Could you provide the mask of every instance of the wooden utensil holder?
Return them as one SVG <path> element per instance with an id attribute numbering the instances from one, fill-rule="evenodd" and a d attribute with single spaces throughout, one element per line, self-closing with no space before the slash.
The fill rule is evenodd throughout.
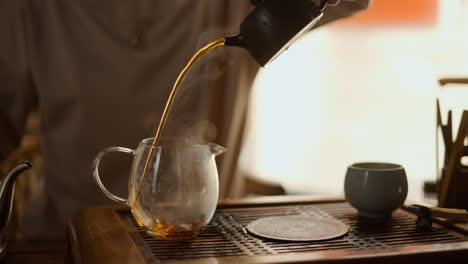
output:
<path id="1" fill-rule="evenodd" d="M 461 119 L 458 131 L 457 136 L 454 142 L 449 142 L 449 150 L 446 154 L 446 161 L 442 170 L 442 177 L 438 180 L 437 191 L 438 199 L 440 207 L 457 208 L 461 208 L 468 209 L 468 197 L 465 192 L 468 188 L 468 167 L 462 164 L 462 158 L 468 155 L 468 146 L 464 145 L 468 137 L 468 111 L 464 109 Z"/>

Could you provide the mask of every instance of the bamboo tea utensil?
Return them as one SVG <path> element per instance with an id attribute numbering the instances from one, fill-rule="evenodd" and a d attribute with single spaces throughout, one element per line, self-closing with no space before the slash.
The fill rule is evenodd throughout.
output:
<path id="1" fill-rule="evenodd" d="M 440 180 L 439 187 L 439 206 L 444 207 L 447 201 L 448 192 L 456 174 L 455 171 L 459 167 L 461 167 L 460 163 L 463 155 L 466 151 L 466 147 L 464 144 L 465 140 L 468 136 L 468 111 L 464 109 L 461 119 L 457 135 L 455 142 L 451 145 L 451 152 L 447 155 L 449 155 L 447 164 L 445 172 Z"/>
<path id="2" fill-rule="evenodd" d="M 453 139 L 452 132 L 453 134 L 452 125 L 452 110 L 448 111 L 447 123 L 444 125 L 442 121 L 439 99 L 437 97 L 436 104 L 437 115 L 436 117 L 437 121 L 436 130 L 436 161 L 437 181 L 439 181 L 442 176 L 439 173 L 439 136 L 438 138 L 439 130 L 439 126 L 442 133 L 442 137 L 444 142 L 444 154 L 442 167 L 446 169 L 449 157 L 452 150 Z"/>
<path id="3" fill-rule="evenodd" d="M 447 165 L 448 157 L 451 152 L 452 144 L 452 132 L 452 112 L 450 109 L 448 113 L 447 124 L 444 125 L 442 122 L 440 106 L 439 98 L 436 102 L 437 108 L 437 131 L 440 126 L 442 133 L 442 135 L 444 142 L 445 153 L 444 158 L 444 167 Z M 438 147 L 438 141 L 436 145 Z M 437 156 L 438 154 L 438 149 L 437 150 Z"/>

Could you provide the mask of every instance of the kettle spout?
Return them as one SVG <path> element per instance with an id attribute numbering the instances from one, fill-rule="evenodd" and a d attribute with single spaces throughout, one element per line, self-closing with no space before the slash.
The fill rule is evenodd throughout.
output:
<path id="1" fill-rule="evenodd" d="M 21 174 L 24 171 L 31 168 L 33 166 L 28 162 L 24 162 L 11 170 L 0 182 L 0 235 L 2 235 L 8 224 L 11 216 L 12 207 L 13 203 L 14 189 L 15 183 L 17 176 Z"/>

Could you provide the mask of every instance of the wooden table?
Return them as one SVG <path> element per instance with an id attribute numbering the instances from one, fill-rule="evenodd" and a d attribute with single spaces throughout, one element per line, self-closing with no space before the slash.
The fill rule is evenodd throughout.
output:
<path id="1" fill-rule="evenodd" d="M 11 264 L 27 264 L 31 263 L 40 264 L 56 264 L 71 263 L 70 261 L 66 261 L 66 255 L 67 250 L 66 241 L 62 240 L 40 240 L 28 241 L 7 241 L 7 250 L 6 263 Z"/>
<path id="2" fill-rule="evenodd" d="M 109 218 L 116 218 L 114 210 L 102 210 L 98 208 L 91 208 L 84 211 L 74 219 L 77 237 L 69 237 L 69 241 L 9 241 L 7 251 L 7 263 L 72 263 L 71 256 L 75 256 L 76 263 L 154 263 L 142 261 L 144 259 L 151 259 L 151 256 L 145 256 L 138 252 L 138 240 L 131 239 L 138 233 L 112 232 L 112 226 L 103 224 L 108 222 Z M 283 196 L 279 197 L 263 197 L 235 200 L 225 200 L 220 202 L 220 208 L 226 212 L 237 212 L 246 213 L 238 210 L 239 206 L 245 207 L 247 211 L 264 206 L 277 206 L 279 201 L 284 206 L 298 204 L 302 207 L 311 206 L 310 201 L 335 201 L 340 199 L 313 196 Z M 422 252 L 426 255 L 425 259 L 429 264 L 433 258 L 440 258 L 441 254 L 440 250 L 444 250 L 449 253 L 446 257 L 461 256 L 465 261 L 468 254 L 468 241 L 462 242 L 465 235 L 461 235 L 462 239 L 460 242 L 442 244 L 410 245 L 399 249 L 402 256 L 399 260 L 410 260 L 414 263 L 419 262 Z M 367 249 L 354 251 L 348 249 L 331 250 L 294 253 L 294 262 L 308 263 L 312 260 L 318 263 L 323 259 L 327 259 L 333 263 L 343 262 L 339 254 L 346 254 L 347 262 L 342 263 L 360 263 L 362 258 L 361 254 Z M 276 255 L 267 255 L 256 257 L 254 263 L 290 263 L 290 254 L 280 258 Z M 395 252 L 385 249 L 367 250 L 371 254 L 363 257 L 368 257 L 373 254 L 378 255 L 384 260 Z M 246 261 L 253 260 L 243 256 L 233 256 L 233 257 L 210 259 L 219 263 L 229 263 L 233 260 L 242 260 Z M 128 262 L 128 256 L 139 261 Z M 207 261 L 200 259 L 198 263 L 215 263 Z M 95 212 L 111 212 L 95 216 Z M 180 263 L 193 263 L 189 260 L 185 259 Z M 346 244 L 346 241 L 341 241 L 340 247 Z M 117 222 L 122 222 L 122 217 Z M 104 262 L 111 259 L 111 262 Z M 80 256 L 77 261 L 76 256 Z"/>

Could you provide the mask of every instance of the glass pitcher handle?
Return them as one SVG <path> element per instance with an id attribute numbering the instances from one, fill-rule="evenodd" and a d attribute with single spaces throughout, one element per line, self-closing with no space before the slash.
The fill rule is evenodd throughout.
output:
<path id="1" fill-rule="evenodd" d="M 94 160 L 93 165 L 93 176 L 96 183 L 99 186 L 106 196 L 108 196 L 111 200 L 128 205 L 128 200 L 115 195 L 108 190 L 107 189 L 103 184 L 100 178 L 99 173 L 99 166 L 100 162 L 104 155 L 110 152 L 123 152 L 129 154 L 135 155 L 135 151 L 131 149 L 122 147 L 108 147 L 99 153 Z"/>

